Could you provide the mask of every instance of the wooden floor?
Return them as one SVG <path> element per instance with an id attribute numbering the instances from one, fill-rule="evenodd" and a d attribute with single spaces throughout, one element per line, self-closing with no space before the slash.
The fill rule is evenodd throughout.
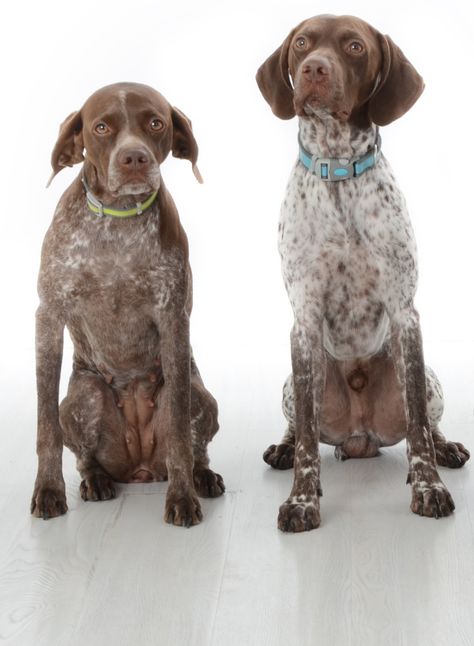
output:
<path id="1" fill-rule="evenodd" d="M 474 464 L 457 471 L 440 470 L 457 504 L 454 516 L 439 521 L 417 517 L 409 512 L 410 490 L 405 484 L 407 468 L 403 445 L 384 450 L 379 458 L 336 462 L 331 447 L 322 448 L 323 520 L 320 529 L 299 535 L 286 535 L 276 530 L 277 509 L 291 489 L 292 473 L 271 471 L 260 458 L 266 445 L 278 439 L 284 425 L 279 406 L 282 363 L 245 376 L 243 371 L 207 375 L 220 402 L 222 432 L 216 437 L 211 453 L 213 467 L 225 477 L 228 492 L 219 500 L 203 501 L 204 521 L 192 529 L 175 528 L 163 523 L 166 483 L 122 486 L 115 501 L 84 504 L 78 496 L 79 478 L 71 455 L 65 451 L 64 466 L 69 506 L 68 515 L 47 522 L 29 517 L 28 506 L 35 473 L 34 437 L 35 397 L 32 381 L 23 379 L 14 396 L 2 404 L 0 584 L 0 644 L 23 646 L 193 646 L 381 646 L 472 646 L 474 639 Z M 448 344 L 438 352 L 437 367 L 449 395 L 444 426 L 446 434 L 474 449 L 473 428 L 474 391 L 471 364 Z"/>

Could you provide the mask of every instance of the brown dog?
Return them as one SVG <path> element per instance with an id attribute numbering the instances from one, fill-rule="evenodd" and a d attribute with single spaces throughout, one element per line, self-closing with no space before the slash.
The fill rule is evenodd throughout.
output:
<path id="1" fill-rule="evenodd" d="M 196 177 L 201 181 L 196 165 L 198 149 L 189 120 L 152 88 L 138 84 L 120 83 L 100 89 L 88 99 L 81 110 L 70 115 L 62 125 L 52 156 L 53 176 L 63 168 L 85 160 L 81 173 L 62 196 L 44 242 L 39 280 L 40 305 L 37 312 L 38 472 L 31 507 L 33 515 L 47 519 L 67 512 L 62 466 L 63 443 L 75 453 L 82 480 L 80 489 L 83 500 L 105 500 L 115 497 L 114 482 L 143 482 L 169 479 L 164 520 L 177 525 L 193 526 L 203 518 L 197 496 L 214 497 L 224 493 L 223 478 L 209 469 L 207 445 L 218 429 L 216 402 L 204 387 L 192 355 L 189 340 L 189 319 L 192 302 L 192 279 L 188 259 L 188 244 L 175 206 L 161 179 L 160 166 L 171 150 L 174 156 L 191 160 Z M 58 409 L 58 393 L 65 325 L 74 343 L 74 365 L 67 396 Z"/>

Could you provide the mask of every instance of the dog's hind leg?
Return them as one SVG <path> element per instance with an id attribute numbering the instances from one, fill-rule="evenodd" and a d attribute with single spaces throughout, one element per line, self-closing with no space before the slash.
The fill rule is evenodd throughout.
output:
<path id="1" fill-rule="evenodd" d="M 444 404 L 442 388 L 439 379 L 431 368 L 426 367 L 425 371 L 426 377 L 427 407 L 427 411 L 435 449 L 436 457 L 436 461 L 438 465 L 452 468 L 460 468 L 466 463 L 470 456 L 470 452 L 459 442 L 448 442 L 439 428 L 439 423 L 443 414 Z"/>
<path id="2" fill-rule="evenodd" d="M 212 395 L 208 392 L 203 383 L 193 358 L 192 362 L 191 385 L 191 431 L 194 462 L 193 475 L 194 484 L 197 494 L 202 497 L 218 497 L 224 493 L 225 487 L 222 476 L 209 469 L 209 459 L 207 446 L 219 429 L 217 403 Z"/>
<path id="3" fill-rule="evenodd" d="M 80 486 L 80 493 L 83 500 L 88 501 L 108 500 L 115 497 L 115 489 L 112 477 L 105 470 L 96 457 L 98 452 L 107 419 L 116 409 L 116 417 L 113 421 L 115 425 L 123 423 L 119 412 L 116 406 L 112 391 L 100 376 L 78 370 L 73 372 L 70 381 L 67 395 L 60 405 L 60 421 L 63 432 L 63 442 L 75 455 L 77 459 L 77 467 L 82 479 Z"/>
<path id="4" fill-rule="evenodd" d="M 263 460 L 273 468 L 283 470 L 292 468 L 294 463 L 295 443 L 295 411 L 293 381 L 293 376 L 291 373 L 284 383 L 283 389 L 282 408 L 288 423 L 287 429 L 280 443 L 276 445 L 272 444 L 266 449 L 263 455 Z"/>

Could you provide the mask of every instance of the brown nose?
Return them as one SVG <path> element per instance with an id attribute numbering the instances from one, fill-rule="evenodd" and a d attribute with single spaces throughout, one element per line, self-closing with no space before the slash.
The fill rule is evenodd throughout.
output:
<path id="1" fill-rule="evenodd" d="M 303 63 L 302 72 L 303 76 L 310 82 L 321 82 L 327 80 L 330 76 L 330 66 L 329 62 L 322 58 L 314 58 Z"/>
<path id="2" fill-rule="evenodd" d="M 120 166 L 124 167 L 129 170 L 141 169 L 148 165 L 150 161 L 149 156 L 145 150 L 136 148 L 138 149 L 126 149 L 121 152 L 118 157 L 118 162 Z"/>

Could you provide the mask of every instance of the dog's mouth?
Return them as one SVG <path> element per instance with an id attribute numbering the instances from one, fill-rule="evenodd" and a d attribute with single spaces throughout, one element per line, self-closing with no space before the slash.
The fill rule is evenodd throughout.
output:
<path id="1" fill-rule="evenodd" d="M 311 86 L 301 87 L 295 86 L 294 103 L 295 111 L 298 116 L 317 116 L 322 119 L 330 117 L 335 118 L 341 121 L 347 121 L 351 115 L 351 110 L 347 100 L 345 100 L 344 94 L 338 87 L 330 86 L 326 84 L 311 84 Z"/>
<path id="2" fill-rule="evenodd" d="M 111 191 L 112 195 L 115 197 L 130 195 L 139 195 L 148 194 L 153 192 L 157 189 L 153 187 L 147 182 L 132 181 L 127 183 L 123 184 L 116 189 Z"/>
<path id="3" fill-rule="evenodd" d="M 129 175 L 126 177 L 122 177 L 118 175 L 113 175 L 109 177 L 108 186 L 109 191 L 114 197 L 118 197 L 130 195 L 134 196 L 148 194 L 152 193 L 158 190 L 160 186 L 160 174 L 158 169 L 157 171 L 150 173 L 145 177 L 142 175 Z"/>

